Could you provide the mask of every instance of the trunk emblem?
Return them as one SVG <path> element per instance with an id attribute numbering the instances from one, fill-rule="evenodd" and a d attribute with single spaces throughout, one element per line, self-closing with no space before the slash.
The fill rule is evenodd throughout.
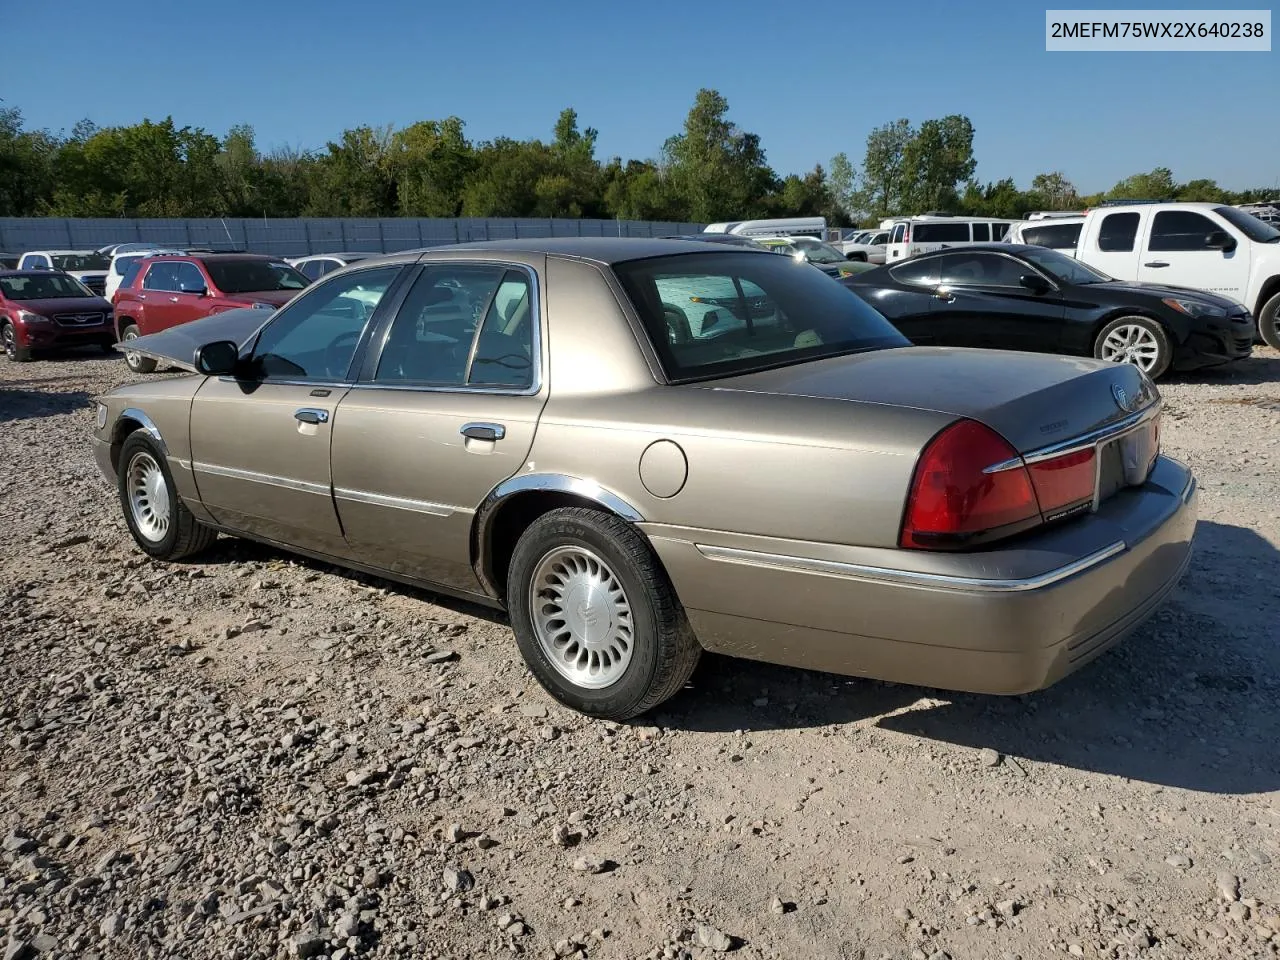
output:
<path id="1" fill-rule="evenodd" d="M 1124 388 L 1118 384 L 1113 384 L 1111 390 L 1116 403 L 1120 409 L 1127 412 L 1135 407 L 1139 398 L 1136 397 L 1131 400 Z"/>

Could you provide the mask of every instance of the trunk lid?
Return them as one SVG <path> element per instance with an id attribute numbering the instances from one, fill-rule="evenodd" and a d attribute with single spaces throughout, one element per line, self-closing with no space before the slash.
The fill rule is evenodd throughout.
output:
<path id="1" fill-rule="evenodd" d="M 1159 394 L 1134 366 L 1090 359 L 1005 351 L 938 347 L 901 347 L 839 357 L 726 378 L 704 385 L 708 388 L 815 397 L 916 408 L 977 420 L 999 432 L 1022 454 L 1092 432 L 1124 418 L 1155 401 Z"/>

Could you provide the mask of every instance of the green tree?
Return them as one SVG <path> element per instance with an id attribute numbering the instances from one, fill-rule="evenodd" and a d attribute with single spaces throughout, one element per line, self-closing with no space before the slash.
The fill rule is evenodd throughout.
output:
<path id="1" fill-rule="evenodd" d="M 916 134 L 907 119 L 900 119 L 873 129 L 868 135 L 862 169 L 862 177 L 865 193 L 865 204 L 872 216 L 879 218 L 905 212 L 906 195 L 909 191 L 905 173 L 905 152 Z"/>
<path id="2" fill-rule="evenodd" d="M 976 167 L 973 152 L 974 129 L 970 119 L 961 115 L 951 115 L 938 119 L 925 120 L 904 145 L 901 162 L 903 184 L 902 197 L 905 212 L 916 213 L 930 209 L 953 210 L 958 207 L 957 185 L 971 177 Z"/>
<path id="3" fill-rule="evenodd" d="M 1136 174 L 1118 182 L 1107 195 L 1108 199 L 1128 199 L 1169 200 L 1174 199 L 1177 191 L 1171 170 L 1165 167 L 1158 167 L 1149 173 Z"/>
<path id="4" fill-rule="evenodd" d="M 1059 210 L 1076 209 L 1079 205 L 1077 192 L 1073 184 L 1059 171 L 1038 174 L 1032 179 L 1031 192 L 1043 196 L 1046 209 Z"/>

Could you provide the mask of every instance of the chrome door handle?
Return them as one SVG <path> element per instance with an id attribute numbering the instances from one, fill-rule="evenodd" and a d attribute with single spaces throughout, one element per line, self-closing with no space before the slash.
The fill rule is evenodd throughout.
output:
<path id="1" fill-rule="evenodd" d="M 179 298 L 175 296 L 171 296 L 169 299 L 170 301 L 175 303 L 179 302 Z"/>
<path id="2" fill-rule="evenodd" d="M 327 410 L 315 408 L 300 408 L 294 412 L 295 419 L 303 423 L 314 424 L 320 424 L 328 422 L 330 414 Z"/>
<path id="3" fill-rule="evenodd" d="M 460 430 L 460 434 L 469 439 L 489 441 L 495 441 L 503 439 L 505 435 L 505 427 L 500 424 L 485 422 L 472 422 L 464 425 Z"/>
<path id="4" fill-rule="evenodd" d="M 1153 268 L 1159 268 L 1166 267 L 1170 265 L 1168 262 L 1160 261 L 1153 261 L 1142 264 L 1146 267 Z"/>
<path id="5" fill-rule="evenodd" d="M 144 300 L 146 299 L 146 295 L 144 294 L 139 294 L 138 297 L 139 300 Z"/>
<path id="6" fill-rule="evenodd" d="M 954 294 L 945 289 L 936 289 L 933 295 L 935 298 L 947 302 L 954 302 L 955 298 Z"/>

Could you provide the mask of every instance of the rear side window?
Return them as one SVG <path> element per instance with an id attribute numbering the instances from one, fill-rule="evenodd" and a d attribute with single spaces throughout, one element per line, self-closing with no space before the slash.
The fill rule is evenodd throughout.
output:
<path id="1" fill-rule="evenodd" d="M 1140 217 L 1136 212 L 1109 214 L 1103 218 L 1100 228 L 1098 244 L 1101 251 L 1114 252 L 1126 252 L 1133 251 Z"/>
<path id="2" fill-rule="evenodd" d="M 1075 249 L 1083 224 L 1079 223 L 1072 224 L 1056 224 L 1023 229 L 1022 234 L 1023 243 L 1047 247 L 1053 249 Z"/>
<path id="3" fill-rule="evenodd" d="M 975 241 L 984 242 L 990 240 L 990 229 L 988 224 L 984 223 L 975 223 L 971 225 L 972 229 L 972 239 Z"/>
<path id="4" fill-rule="evenodd" d="M 124 276 L 129 268 L 142 259 L 140 255 L 130 257 L 117 257 L 112 261 L 111 272 L 118 276 Z"/>
<path id="5" fill-rule="evenodd" d="M 1007 235 L 1010 225 L 1006 223 L 991 223 L 992 240 L 997 241 L 1001 240 Z"/>
<path id="6" fill-rule="evenodd" d="M 968 242 L 970 238 L 970 231 L 968 222 L 950 223 L 923 222 L 914 224 L 912 230 L 912 241 L 919 243 L 952 242 Z"/>
<path id="7" fill-rule="evenodd" d="M 1220 229 L 1215 223 L 1202 215 L 1191 211 L 1162 211 L 1155 215 L 1148 247 L 1152 251 L 1193 251 L 1209 249 L 1205 242 L 1209 233 Z"/>
<path id="8" fill-rule="evenodd" d="M 881 315 L 855 295 L 808 264 L 781 257 L 736 253 L 667 256 L 618 264 L 613 268 L 642 322 L 667 376 L 673 380 L 703 379 L 864 350 L 907 345 L 908 341 Z"/>

